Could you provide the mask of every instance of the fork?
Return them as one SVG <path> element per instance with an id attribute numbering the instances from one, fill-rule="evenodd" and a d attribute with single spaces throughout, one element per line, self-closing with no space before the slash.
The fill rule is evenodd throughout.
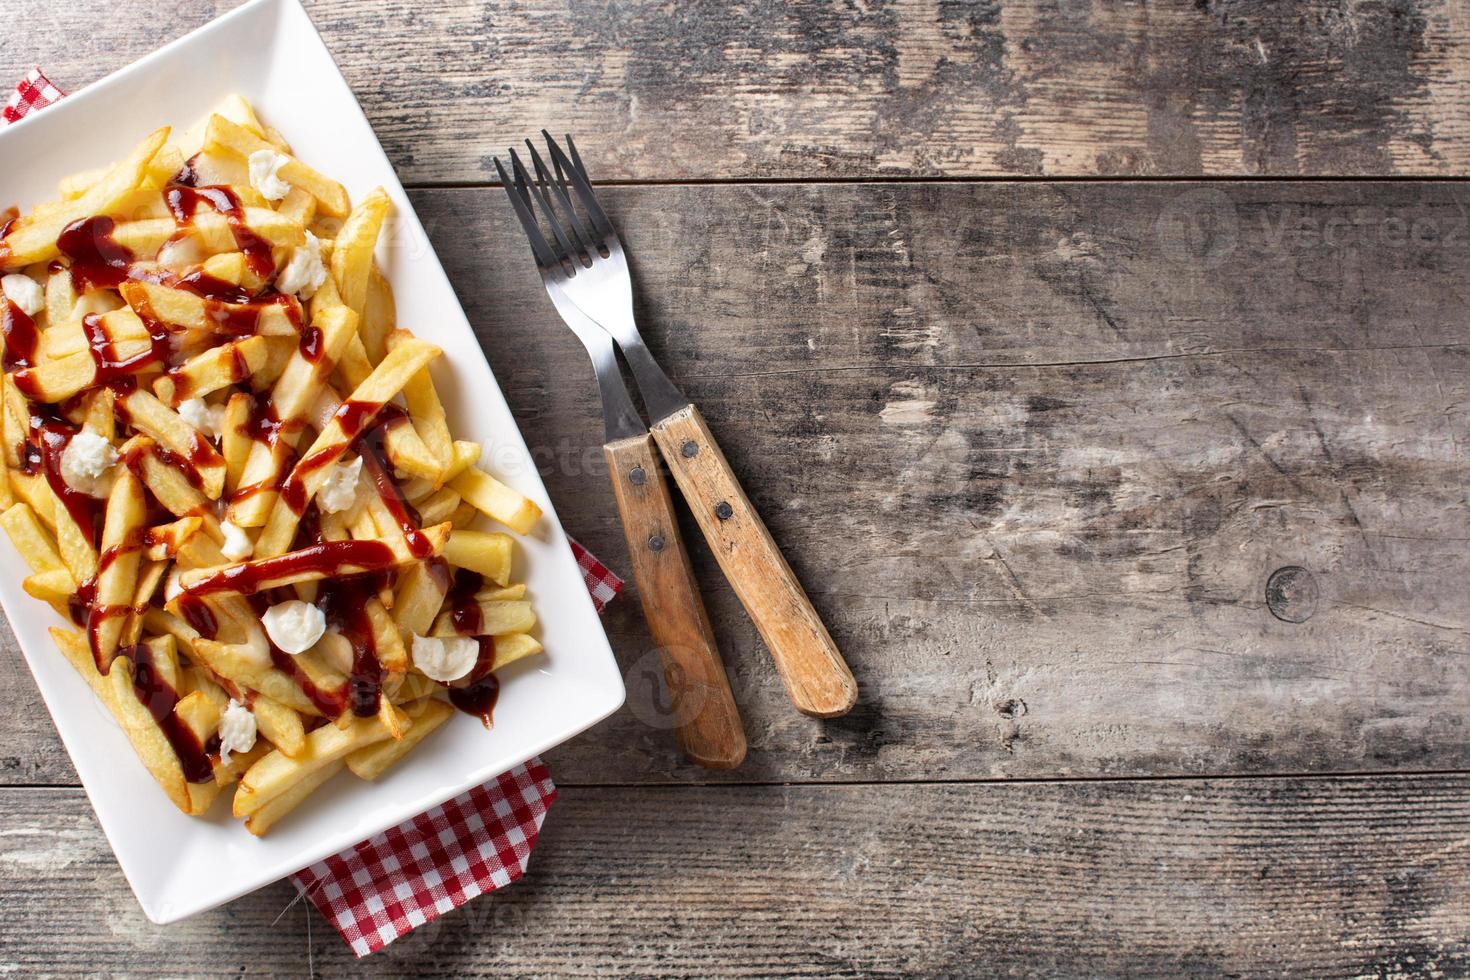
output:
<path id="1" fill-rule="evenodd" d="M 840 717 L 854 706 L 858 692 L 854 677 L 778 546 L 752 505 L 698 409 L 673 384 L 649 352 L 637 328 L 633 310 L 631 274 L 620 238 L 598 201 L 571 136 L 566 137 L 568 154 L 542 129 L 554 174 L 548 170 L 532 142 L 525 141 L 538 179 L 533 184 L 514 151 L 510 150 L 514 184 L 495 162 L 531 244 L 546 289 L 559 310 L 571 306 L 612 338 L 628 363 L 649 416 L 652 437 L 725 574 L 770 651 L 791 700 L 798 710 L 816 717 Z M 620 501 L 637 474 L 648 472 L 649 460 L 634 457 L 616 441 L 604 447 L 614 488 Z M 537 206 L 553 236 L 547 240 L 536 217 Z M 630 551 L 645 552 L 651 543 L 631 539 Z M 573 192 L 585 211 L 585 221 L 572 202 Z"/>
<path id="2" fill-rule="evenodd" d="M 748 744 L 705 608 L 700 596 L 651 436 L 632 403 L 617 362 L 612 339 L 561 292 L 547 283 L 548 293 L 562 319 L 583 344 L 593 364 L 603 408 L 605 427 L 604 453 L 610 473 L 620 473 L 625 478 L 614 481 L 614 491 L 645 615 L 657 646 L 671 700 L 671 716 L 682 752 L 692 762 L 711 769 L 736 768 L 744 759 Z M 534 224 L 522 181 L 512 185 L 498 159 L 494 161 L 519 217 Z M 512 167 L 518 178 L 525 174 L 520 162 L 512 153 Z"/>

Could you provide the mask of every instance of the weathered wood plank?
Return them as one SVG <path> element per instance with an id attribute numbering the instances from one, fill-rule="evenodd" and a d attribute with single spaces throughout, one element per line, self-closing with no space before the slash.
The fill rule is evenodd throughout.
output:
<path id="1" fill-rule="evenodd" d="M 1055 184 L 616 188 L 606 196 L 636 263 L 645 328 L 653 349 L 698 403 L 852 665 L 863 695 L 852 716 L 826 725 L 797 715 L 749 624 L 701 543 L 693 555 L 748 730 L 751 754 L 735 780 L 1042 777 L 1063 775 L 1465 769 L 1470 685 L 1465 429 L 1470 413 L 1470 357 L 1461 298 L 1470 256 L 1459 186 L 1447 184 L 1253 184 L 1249 185 Z M 499 190 L 422 191 L 415 198 L 571 531 L 621 569 L 626 555 L 602 461 L 600 413 L 585 353 L 555 319 Z M 629 678 L 630 707 L 551 759 L 567 783 L 721 778 L 677 764 L 646 632 L 633 597 L 615 604 L 607 623 Z M 25 669 L 10 657 L 0 679 L 7 782 L 72 780 Z M 1289 565 L 1307 568 L 1319 593 L 1312 616 L 1299 624 L 1274 617 L 1265 603 L 1269 575 Z"/>
<path id="2" fill-rule="evenodd" d="M 792 2 L 599 3 L 539 0 L 515 4 L 424 4 L 406 0 L 312 0 L 308 8 L 406 181 L 467 182 L 492 179 L 488 156 L 547 125 L 577 133 L 593 171 L 606 179 L 932 175 L 1444 174 L 1470 166 L 1470 17 L 1458 0 L 1409 0 L 1345 4 L 1335 0 L 1171 0 L 1167 3 L 1031 0 L 972 4 L 922 0 L 874 0 L 862 3 Z M 234 5 L 227 0 L 142 5 L 6 0 L 0 7 L 18 30 L 0 52 L 0 79 L 42 64 L 63 87 L 77 88 Z"/>
<path id="3" fill-rule="evenodd" d="M 524 882 L 452 913 L 359 964 L 368 975 L 504 976 L 1172 976 L 1456 976 L 1470 970 L 1470 837 L 1470 777 L 1329 780 L 1184 781 L 1027 785 L 592 789 L 563 791 Z M 295 891 L 284 883 L 183 923 L 155 928 L 140 914 L 78 790 L 0 790 L 0 867 L 5 871 L 7 928 L 0 936 L 0 965 L 23 975 L 75 971 L 116 975 L 304 975 L 310 965 L 325 977 L 358 971 L 346 946 L 305 903 L 284 912 Z"/>

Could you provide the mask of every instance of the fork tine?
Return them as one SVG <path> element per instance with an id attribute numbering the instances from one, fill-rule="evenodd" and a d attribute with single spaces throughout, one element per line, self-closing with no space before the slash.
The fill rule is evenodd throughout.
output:
<path id="1" fill-rule="evenodd" d="M 533 254 L 539 267 L 548 268 L 558 265 L 557 257 L 544 237 L 530 208 L 523 186 L 511 180 L 497 156 L 493 161 L 502 184 L 511 200 L 515 212 L 529 240 Z M 518 172 L 518 178 L 525 172 L 519 168 L 512 149 L 512 165 Z"/>
<path id="2" fill-rule="evenodd" d="M 526 139 L 526 148 L 531 151 L 531 162 L 537 169 L 538 192 L 548 212 L 556 216 L 556 212 L 551 205 L 551 197 L 547 193 L 547 187 L 555 191 L 572 223 L 572 233 L 579 245 L 586 241 L 585 249 L 589 263 L 592 259 L 592 253 L 597 247 L 597 237 L 590 232 L 572 205 L 572 199 L 566 195 L 566 182 L 563 178 L 553 179 L 550 172 L 541 161 L 541 155 L 530 141 Z"/>
<path id="3" fill-rule="evenodd" d="M 565 234 L 555 212 L 551 210 L 547 201 L 542 200 L 542 207 L 557 243 L 560 247 L 556 252 L 556 258 L 569 276 L 575 275 L 577 266 L 580 262 L 580 249 L 574 247 Z M 537 185 L 533 183 L 514 149 L 510 150 L 512 170 L 534 220 L 536 209 L 536 200 L 544 196 Z"/>
<path id="4" fill-rule="evenodd" d="M 537 184 L 533 187 L 553 227 L 553 231 L 568 253 L 579 258 L 585 254 L 587 264 L 592 261 L 593 237 L 587 230 L 564 192 L 558 193 L 571 223 L 570 233 L 575 245 L 568 241 L 557 218 L 557 212 L 546 188 L 551 187 L 559 191 L 534 146 L 526 139 L 527 145 L 537 177 Z"/>
<path id="5" fill-rule="evenodd" d="M 565 170 L 570 173 L 572 182 L 579 198 L 588 212 L 599 233 L 606 238 L 617 240 L 617 234 L 606 214 L 598 203 L 585 170 L 581 168 L 579 156 L 575 166 L 547 131 L 543 128 L 542 133 L 559 175 Z M 566 139 L 575 155 L 576 151 L 569 134 Z"/>

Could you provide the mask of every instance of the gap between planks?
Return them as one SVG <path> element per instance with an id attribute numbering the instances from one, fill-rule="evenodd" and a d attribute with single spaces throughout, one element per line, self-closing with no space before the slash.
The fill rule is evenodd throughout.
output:
<path id="1" fill-rule="evenodd" d="M 596 187 L 798 186 L 1026 184 L 1266 184 L 1293 183 L 1349 184 L 1368 183 L 1395 184 L 1468 183 L 1469 175 L 1248 175 L 1073 175 L 1069 176 L 987 175 L 946 176 L 942 175 L 863 175 L 847 177 L 770 177 L 630 178 L 592 179 Z M 502 187 L 498 181 L 416 181 L 402 185 L 406 191 L 431 190 L 472 190 Z"/>
<path id="2" fill-rule="evenodd" d="M 904 786 L 1007 786 L 1080 784 L 1191 783 L 1237 783 L 1294 780 L 1329 781 L 1370 779 L 1415 780 L 1447 777 L 1470 776 L 1470 768 L 1412 770 L 1351 770 L 1316 772 L 1275 772 L 1240 774 L 1163 774 L 1157 775 L 964 778 L 947 779 L 933 778 L 876 780 L 792 780 L 629 782 L 557 782 L 557 789 L 593 790 L 626 789 L 738 789 L 780 787 L 808 789 L 829 789 Z M 82 790 L 80 783 L 0 783 L 0 792 L 13 790 L 30 791 Z"/>

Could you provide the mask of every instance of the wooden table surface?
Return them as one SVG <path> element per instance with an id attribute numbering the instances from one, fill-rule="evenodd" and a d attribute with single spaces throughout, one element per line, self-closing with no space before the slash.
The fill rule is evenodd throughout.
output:
<path id="1" fill-rule="evenodd" d="M 170 928 L 150 926 L 128 892 L 8 631 L 0 667 L 0 970 L 162 974 L 709 975 L 1463 975 L 1470 970 L 1470 523 L 1467 519 L 1469 194 L 1453 178 L 1470 162 L 1470 7 L 1462 0 L 1127 3 L 1115 0 L 470 3 L 320 0 L 308 6 L 419 208 L 571 532 L 619 569 L 627 560 L 600 453 L 601 420 L 586 356 L 554 319 L 490 166 L 490 155 L 544 125 L 574 132 L 635 261 L 641 322 L 656 354 L 698 403 L 850 661 L 864 693 L 851 716 L 824 724 L 793 712 L 758 638 L 701 544 L 693 556 L 746 722 L 751 756 L 738 772 L 716 775 L 680 763 L 664 718 L 651 642 L 631 592 L 606 617 L 630 690 L 626 710 L 547 758 L 562 791 L 525 882 L 446 916 L 360 964 L 285 883 Z M 1 0 L 0 79 L 39 63 L 62 88 L 78 88 L 233 5 L 185 0 L 146 4 Z"/>

